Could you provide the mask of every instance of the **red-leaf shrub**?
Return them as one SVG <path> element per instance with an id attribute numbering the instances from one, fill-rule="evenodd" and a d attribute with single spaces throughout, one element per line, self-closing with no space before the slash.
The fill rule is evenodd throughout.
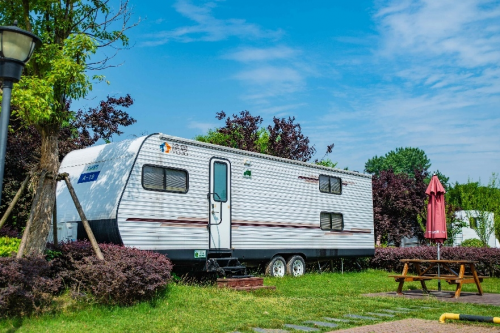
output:
<path id="1" fill-rule="evenodd" d="M 6 237 L 15 238 L 19 238 L 19 234 L 17 230 L 13 229 L 12 228 L 8 226 L 3 226 L 5 227 L 0 228 L 0 237 Z"/>
<path id="2" fill-rule="evenodd" d="M 63 244 L 59 249 L 63 253 L 53 261 L 59 268 L 59 274 L 64 280 L 75 292 L 92 294 L 98 303 L 109 304 L 130 305 L 143 300 L 149 300 L 166 287 L 171 277 L 172 263 L 162 254 L 109 244 L 99 244 L 105 260 L 101 261 L 96 258 L 88 241 Z"/>
<path id="3" fill-rule="evenodd" d="M 29 315 L 34 312 L 40 312 L 47 306 L 51 304 L 53 296 L 61 291 L 62 285 L 61 278 L 55 276 L 51 266 L 43 257 L 30 257 L 19 259 L 11 257 L 0 258 L 0 317 Z"/>
<path id="4" fill-rule="evenodd" d="M 481 248 L 459 247 L 441 247 L 440 253 L 441 259 L 454 260 L 468 260 L 477 261 L 476 269 L 480 275 L 500 276 L 500 249 L 494 248 Z M 370 267 L 376 269 L 381 269 L 389 271 L 401 272 L 403 268 L 403 264 L 399 261 L 402 259 L 437 259 L 437 247 L 431 246 L 420 246 L 422 247 L 398 248 L 377 248 L 375 254 L 370 263 Z"/>

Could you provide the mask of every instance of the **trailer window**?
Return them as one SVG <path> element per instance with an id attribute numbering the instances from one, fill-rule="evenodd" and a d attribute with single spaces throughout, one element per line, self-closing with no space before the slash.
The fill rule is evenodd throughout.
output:
<path id="1" fill-rule="evenodd" d="M 214 195 L 214 200 L 220 202 L 227 202 L 227 164 L 220 162 L 215 162 L 214 165 L 213 178 L 214 176 L 213 185 L 213 192 L 217 195 Z"/>
<path id="2" fill-rule="evenodd" d="M 321 212 L 320 215 L 320 226 L 322 230 L 337 231 L 342 231 L 344 226 L 343 221 L 343 215 L 339 213 Z"/>
<path id="3" fill-rule="evenodd" d="M 157 166 L 145 165 L 143 168 L 142 181 L 143 187 L 148 190 L 152 190 L 181 193 L 186 193 L 188 189 L 188 175 L 187 171 L 179 169 L 167 168 Z"/>
<path id="4" fill-rule="evenodd" d="M 341 194 L 342 190 L 342 185 L 341 178 L 332 176 L 320 175 L 319 178 L 319 188 L 320 192 L 337 194 Z"/>

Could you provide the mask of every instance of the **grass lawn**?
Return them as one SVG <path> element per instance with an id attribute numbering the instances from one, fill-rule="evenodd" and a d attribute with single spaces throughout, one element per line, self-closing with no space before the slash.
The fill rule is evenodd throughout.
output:
<path id="1" fill-rule="evenodd" d="M 60 298 L 60 309 L 54 314 L 48 314 L 38 317 L 19 319 L 0 320 L 0 331 L 11 332 L 183 332 L 252 332 L 251 327 L 274 328 L 283 328 L 283 324 L 301 324 L 307 320 L 324 321 L 323 317 L 341 318 L 348 313 L 361 315 L 366 312 L 376 312 L 382 309 L 391 309 L 399 307 L 410 308 L 429 306 L 435 309 L 420 309 L 406 313 L 398 313 L 394 318 L 384 318 L 376 322 L 413 318 L 437 320 L 442 313 L 447 312 L 489 316 L 500 316 L 499 307 L 438 301 L 434 299 L 421 300 L 384 297 L 366 297 L 361 294 L 396 290 L 397 284 L 382 271 L 369 270 L 361 273 L 338 273 L 308 274 L 299 278 L 265 278 L 265 285 L 276 285 L 276 290 L 261 290 L 249 293 L 222 289 L 218 289 L 214 286 L 201 286 L 171 283 L 165 295 L 150 303 L 143 303 L 130 307 L 106 307 L 72 302 L 67 295 Z M 500 279 L 492 278 L 484 281 L 483 290 L 488 293 L 500 293 Z M 360 320 L 356 324 L 340 323 L 339 328 L 345 328 L 374 323 Z M 405 288 L 420 289 L 420 282 L 405 283 Z M 463 291 L 475 291 L 475 285 L 465 285 Z M 429 289 L 437 289 L 437 282 L 433 281 L 427 284 Z M 454 287 L 442 282 L 443 290 L 454 290 Z M 323 332 L 333 330 L 324 328 Z"/>

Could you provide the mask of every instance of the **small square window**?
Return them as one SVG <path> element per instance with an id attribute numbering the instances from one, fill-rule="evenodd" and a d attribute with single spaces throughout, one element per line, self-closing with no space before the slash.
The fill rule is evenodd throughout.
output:
<path id="1" fill-rule="evenodd" d="M 342 231 L 344 226 L 343 221 L 343 215 L 339 213 L 320 212 L 320 226 L 322 230 L 333 231 Z"/>
<path id="2" fill-rule="evenodd" d="M 342 190 L 342 183 L 341 178 L 332 176 L 320 175 L 319 178 L 319 188 L 320 192 L 326 193 L 341 194 Z"/>
<path id="3" fill-rule="evenodd" d="M 188 187 L 188 174 L 185 170 L 161 167 L 158 166 L 144 165 L 142 173 L 142 185 L 147 190 L 151 190 L 182 193 L 187 193 Z"/>

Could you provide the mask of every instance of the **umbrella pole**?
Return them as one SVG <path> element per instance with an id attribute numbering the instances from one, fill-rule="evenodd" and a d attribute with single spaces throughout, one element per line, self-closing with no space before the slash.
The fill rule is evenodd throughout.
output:
<path id="1" fill-rule="evenodd" d="M 441 292 L 441 280 L 439 279 L 440 275 L 440 266 L 438 262 L 438 264 L 438 292 Z M 440 260 L 440 244 L 438 241 L 437 259 Z"/>

